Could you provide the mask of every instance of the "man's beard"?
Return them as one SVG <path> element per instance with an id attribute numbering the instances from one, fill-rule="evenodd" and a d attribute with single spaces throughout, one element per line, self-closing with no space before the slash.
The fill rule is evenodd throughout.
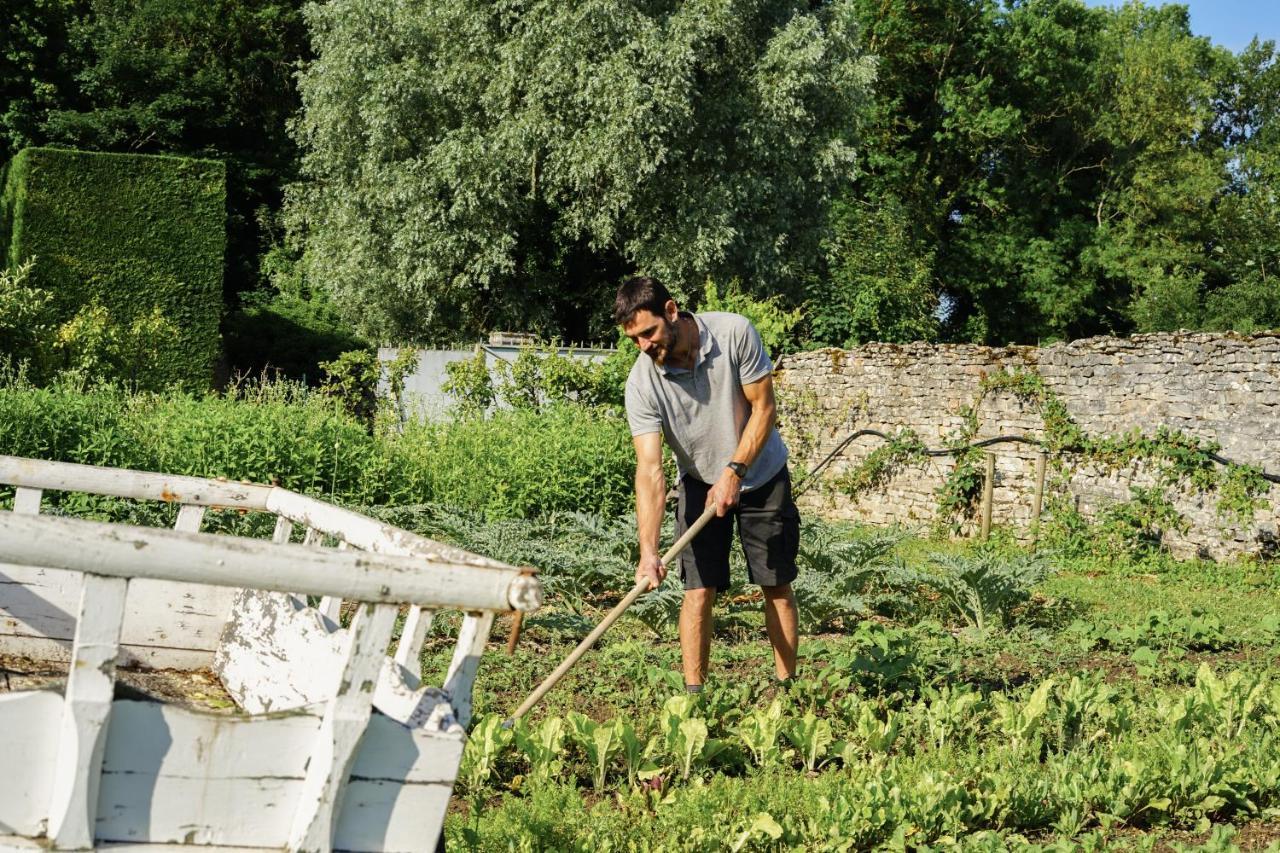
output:
<path id="1" fill-rule="evenodd" d="M 674 323 L 663 318 L 665 325 L 662 344 L 658 347 L 656 352 L 651 354 L 651 358 L 660 366 L 665 365 L 665 361 L 672 353 L 676 347 L 678 339 L 678 320 Z"/>

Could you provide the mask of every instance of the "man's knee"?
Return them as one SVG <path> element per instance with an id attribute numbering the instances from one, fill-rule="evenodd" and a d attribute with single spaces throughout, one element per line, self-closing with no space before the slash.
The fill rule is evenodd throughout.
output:
<path id="1" fill-rule="evenodd" d="M 704 607 L 714 602 L 717 591 L 716 587 L 708 587 L 704 588 L 686 589 L 684 592 L 684 601 L 691 606 L 695 606 Z"/>
<path id="2" fill-rule="evenodd" d="M 766 599 L 771 600 L 788 600 L 792 598 L 793 594 L 792 587 L 790 583 L 773 586 L 762 586 L 761 590 Z"/>

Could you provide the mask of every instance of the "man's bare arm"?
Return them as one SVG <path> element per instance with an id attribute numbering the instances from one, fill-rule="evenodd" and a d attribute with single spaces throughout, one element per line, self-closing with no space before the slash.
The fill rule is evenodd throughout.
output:
<path id="1" fill-rule="evenodd" d="M 751 412 L 732 459 L 749 467 L 758 457 L 771 434 L 776 422 L 776 403 L 771 373 L 756 382 L 741 386 L 750 408 Z M 738 503 L 741 490 L 741 479 L 729 469 L 725 469 L 708 494 L 707 505 L 716 505 L 717 515 L 721 516 Z"/>
<path id="2" fill-rule="evenodd" d="M 662 463 L 662 440 L 659 432 L 633 436 L 637 459 L 635 478 L 637 526 L 640 560 L 636 573 L 636 581 L 649 577 L 652 588 L 656 588 L 666 575 L 666 567 L 660 562 L 659 543 L 662 518 L 664 513 L 666 496 L 665 478 Z"/>

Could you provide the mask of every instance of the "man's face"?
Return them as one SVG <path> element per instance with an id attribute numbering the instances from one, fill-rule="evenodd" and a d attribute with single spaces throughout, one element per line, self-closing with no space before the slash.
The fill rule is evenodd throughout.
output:
<path id="1" fill-rule="evenodd" d="M 675 324 L 665 316 L 656 314 L 646 309 L 641 309 L 634 314 L 630 321 L 623 325 L 623 331 L 642 351 L 659 365 L 663 365 L 670 355 L 675 343 Z"/>

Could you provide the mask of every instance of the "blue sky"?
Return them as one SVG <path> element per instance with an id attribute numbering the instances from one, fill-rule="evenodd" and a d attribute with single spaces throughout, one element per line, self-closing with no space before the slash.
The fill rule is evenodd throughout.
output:
<path id="1" fill-rule="evenodd" d="M 1195 34 L 1209 36 L 1214 42 L 1237 52 L 1244 48 L 1255 34 L 1262 40 L 1274 40 L 1280 43 L 1280 0 L 1182 0 L 1181 4 L 1190 8 L 1192 30 Z M 1091 6 L 1121 6 L 1120 0 L 1085 0 Z M 1147 0 L 1147 5 L 1166 5 L 1160 0 Z"/>

